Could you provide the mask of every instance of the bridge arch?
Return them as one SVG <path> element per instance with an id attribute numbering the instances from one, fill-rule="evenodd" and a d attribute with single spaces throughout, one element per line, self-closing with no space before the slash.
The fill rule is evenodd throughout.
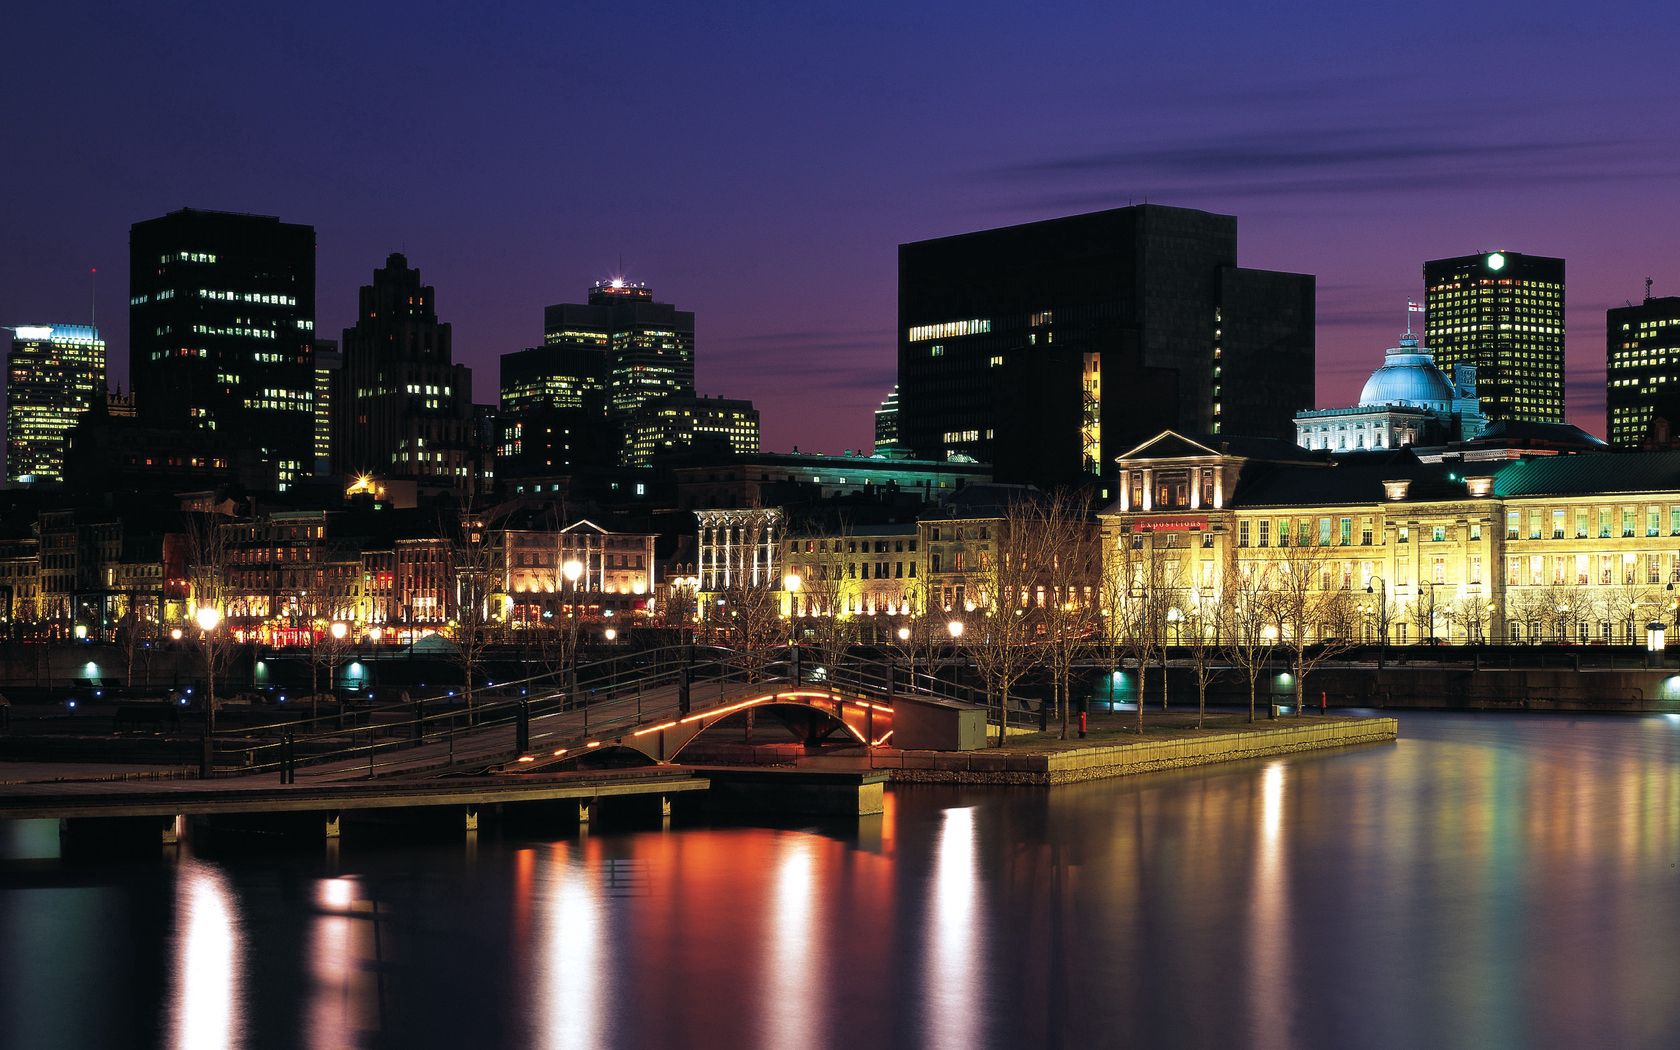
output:
<path id="1" fill-rule="evenodd" d="M 891 728 L 891 706 L 827 690 L 804 688 L 769 688 L 762 692 L 735 698 L 716 706 L 633 730 L 611 742 L 618 747 L 637 751 L 657 763 L 671 763 L 692 742 L 723 721 L 748 709 L 813 712 L 824 717 L 830 732 L 843 732 L 854 741 L 867 747 L 880 741 Z"/>

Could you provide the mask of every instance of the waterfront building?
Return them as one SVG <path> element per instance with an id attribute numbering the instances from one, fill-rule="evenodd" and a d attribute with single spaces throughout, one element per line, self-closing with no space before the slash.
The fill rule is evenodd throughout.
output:
<path id="1" fill-rule="evenodd" d="M 1659 443 L 1672 445 L 1676 422 L 1680 424 L 1680 295 L 1654 298 L 1648 294 L 1640 304 L 1610 309 L 1607 313 L 1606 435 L 1611 446 L 1619 449 L 1638 448 L 1647 441 L 1653 420 L 1662 419 L 1665 433 L 1655 437 Z"/>
<path id="2" fill-rule="evenodd" d="M 999 480 L 1049 486 L 1112 478 L 1114 457 L 1148 435 L 1170 427 L 1291 439 L 1293 407 L 1314 403 L 1314 277 L 1237 267 L 1237 219 L 1194 210 L 1143 205 L 899 245 L 898 440 L 920 459 L 992 462 Z"/>
<path id="3" fill-rule="evenodd" d="M 451 325 L 438 320 L 434 291 L 400 253 L 393 253 L 374 275 L 373 283 L 360 289 L 357 323 L 343 332 L 341 364 L 335 398 L 333 457 L 337 470 L 351 474 L 413 479 L 431 491 L 473 492 L 477 484 L 470 368 L 453 362 Z"/>
<path id="4" fill-rule="evenodd" d="M 1435 365 L 1432 354 L 1408 328 L 1395 347 L 1386 350 L 1384 363 L 1367 380 L 1356 407 L 1306 410 L 1295 415 L 1296 441 L 1303 448 L 1337 453 L 1472 440 L 1487 426 L 1478 406 L 1475 366 L 1455 364 L 1450 377 Z"/>
<path id="5" fill-rule="evenodd" d="M 1488 420 L 1564 421 L 1564 301 L 1565 267 L 1563 259 L 1500 251 L 1424 262 L 1423 273 L 1426 292 L 1426 341 L 1441 368 L 1449 370 L 1460 364 L 1475 366 L 1482 411 Z"/>
<path id="6" fill-rule="evenodd" d="M 899 449 L 898 389 L 897 384 L 876 410 L 874 448 L 878 454 Z"/>
<path id="7" fill-rule="evenodd" d="M 79 419 L 106 398 L 106 344 L 92 325 L 59 324 L 42 326 L 19 326 L 12 329 L 12 342 L 7 361 L 6 408 L 6 476 L 9 481 L 26 484 L 63 481 L 66 438 Z"/>
<path id="8" fill-rule="evenodd" d="M 1246 573 L 1276 585 L 1286 573 L 1305 573 L 1315 594 L 1342 597 L 1339 614 L 1311 627 L 1311 635 L 1395 641 L 1564 640 L 1637 644 L 1649 619 L 1670 619 L 1680 574 L 1680 453 L 1591 453 L 1475 463 L 1423 463 L 1408 449 L 1330 455 L 1224 438 L 1198 438 L 1167 432 L 1120 456 L 1121 495 L 1101 516 L 1105 557 L 1112 566 L 1144 559 L 1166 565 L 1155 577 L 1171 590 L 1162 607 L 1217 609 L 1231 572 Z"/>
<path id="9" fill-rule="evenodd" d="M 258 453 L 268 469 L 270 488 L 283 490 L 314 471 L 315 232 L 311 226 L 285 223 L 271 217 L 186 209 L 131 227 L 130 380 L 142 422 L 150 426 L 212 431 L 224 457 L 246 447 Z"/>
<path id="10" fill-rule="evenodd" d="M 759 451 L 759 415 L 750 400 L 690 396 L 662 398 L 646 401 L 624 421 L 624 461 L 627 466 L 646 466 L 652 464 L 656 458 L 678 452 L 748 455 Z"/>
<path id="11" fill-rule="evenodd" d="M 837 616 L 846 617 L 892 617 L 925 608 L 922 587 L 919 530 L 915 521 L 852 526 L 839 522 L 808 519 L 791 525 L 784 556 L 787 573 L 800 579 L 796 589 L 788 592 L 785 612 L 797 618 Z"/>
<path id="12" fill-rule="evenodd" d="M 650 533 L 610 529 L 584 518 L 556 529 L 552 509 L 524 512 L 501 522 L 498 534 L 503 572 L 502 590 L 508 596 L 507 621 L 516 628 L 536 628 L 562 620 L 632 619 L 654 613 L 656 536 Z"/>
<path id="13" fill-rule="evenodd" d="M 603 356 L 609 407 L 614 413 L 629 414 L 651 399 L 694 396 L 694 314 L 654 300 L 652 291 L 647 285 L 614 278 L 589 288 L 585 304 L 558 304 L 545 308 L 545 346 L 590 351 Z"/>

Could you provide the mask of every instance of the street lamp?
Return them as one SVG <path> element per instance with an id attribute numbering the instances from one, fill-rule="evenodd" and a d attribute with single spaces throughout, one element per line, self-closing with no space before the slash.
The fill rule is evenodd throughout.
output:
<path id="1" fill-rule="evenodd" d="M 569 605 L 570 614 L 575 621 L 577 617 L 576 603 L 577 599 L 577 584 L 584 571 L 584 565 L 574 558 L 565 561 L 561 567 L 561 572 L 564 578 L 570 586 L 571 594 Z"/>
<path id="2" fill-rule="evenodd" d="M 615 628 L 608 627 L 604 632 L 604 637 L 607 642 L 612 642 L 616 640 L 617 636 L 617 632 Z"/>
<path id="3" fill-rule="evenodd" d="M 222 612 L 211 606 L 199 606 L 195 612 L 194 618 L 201 631 L 205 657 L 206 681 L 205 711 L 201 749 L 200 778 L 207 779 L 211 776 L 212 764 L 212 741 L 216 707 L 215 684 L 215 633 L 222 621 Z"/>
<path id="4" fill-rule="evenodd" d="M 1171 607 L 1167 613 L 1167 620 L 1173 632 L 1175 646 L 1181 645 L 1181 623 L 1184 617 L 1183 611 L 1176 607 Z"/>
<path id="5" fill-rule="evenodd" d="M 789 640 L 788 644 L 793 680 L 796 685 L 801 684 L 801 671 L 797 638 L 793 622 L 795 610 L 796 597 L 802 586 L 802 578 L 796 573 L 790 572 L 783 577 L 783 589 L 788 595 Z M 830 609 L 829 614 L 834 616 L 834 610 Z"/>
<path id="6" fill-rule="evenodd" d="M 1369 578 L 1365 593 L 1377 595 L 1377 615 L 1379 638 L 1379 649 L 1378 670 L 1383 668 L 1386 648 L 1387 613 L 1386 590 L 1386 582 L 1384 578 L 1374 575 Z M 1373 582 L 1379 586 L 1375 592 L 1371 585 Z"/>

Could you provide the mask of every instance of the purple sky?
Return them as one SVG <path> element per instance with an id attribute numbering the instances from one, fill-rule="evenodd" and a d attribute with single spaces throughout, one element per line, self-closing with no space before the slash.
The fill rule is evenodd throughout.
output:
<path id="1" fill-rule="evenodd" d="M 1238 214 L 1241 264 L 1318 274 L 1319 405 L 1350 404 L 1420 293 L 1422 260 L 1495 248 L 1566 257 L 1570 419 L 1602 434 L 1604 309 L 1639 297 L 1650 274 L 1657 294 L 1680 294 L 1680 23 L 1670 3 L 1623 2 L 1572 15 L 1567 4 L 1412 4 L 1400 15 L 1343 3 L 1266 4 L 1234 15 L 1226 4 L 1092 5 L 543 4 L 265 5 L 56 2 L 9 10 L 0 95 L 8 156 L 1 185 L 0 324 L 86 320 L 88 266 L 100 268 L 100 319 L 126 387 L 127 227 L 184 205 L 268 213 L 318 229 L 318 331 L 334 338 L 353 312 L 356 290 L 391 250 L 403 250 L 431 284 L 482 401 L 494 400 L 498 354 L 540 342 L 542 310 L 618 268 L 696 316 L 700 391 L 755 399 L 763 415 L 766 449 L 832 450 L 869 444 L 873 408 L 893 382 L 897 243 L 1143 200 Z"/>

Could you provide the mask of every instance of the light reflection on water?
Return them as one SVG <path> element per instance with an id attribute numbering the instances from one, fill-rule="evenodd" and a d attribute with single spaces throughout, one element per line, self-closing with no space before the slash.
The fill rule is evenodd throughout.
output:
<path id="1" fill-rule="evenodd" d="M 177 1050 L 204 1050 L 241 1045 L 243 1037 L 242 1000 L 245 959 L 241 924 L 235 899 L 222 872 L 214 865 L 187 859 L 182 866 L 176 892 L 176 955 L 169 1044 Z"/>
<path id="2" fill-rule="evenodd" d="M 885 816 L 855 825 L 617 831 L 604 821 L 586 836 L 539 842 L 482 834 L 473 854 L 459 841 L 400 846 L 359 846 L 352 827 L 337 862 L 318 855 L 182 856 L 177 864 L 0 860 L 0 957 L 12 979 L 0 982 L 0 1045 L 18 1047 L 113 1043 L 109 1031 L 168 1046 L 975 1047 L 1118 1045 L 1658 1047 L 1680 1044 L 1680 726 L 1668 720 L 1403 715 L 1401 744 L 1044 791 L 913 787 L 892 792 Z M 138 975 L 155 968 L 158 987 L 111 978 L 55 996 L 57 973 L 106 974 L 115 958 Z"/>

